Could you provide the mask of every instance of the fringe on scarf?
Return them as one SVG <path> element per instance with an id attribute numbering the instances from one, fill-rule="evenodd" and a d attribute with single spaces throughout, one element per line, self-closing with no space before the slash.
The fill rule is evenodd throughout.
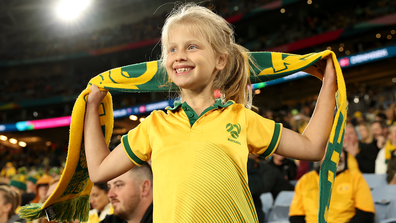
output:
<path id="1" fill-rule="evenodd" d="M 89 218 L 90 203 L 89 202 L 89 195 L 83 195 L 70 200 L 67 200 L 55 203 L 47 208 L 42 209 L 43 204 L 34 204 L 26 205 L 20 208 L 19 213 L 20 217 L 25 219 L 28 221 L 33 221 L 33 220 L 45 217 L 50 221 L 63 222 L 69 222 L 73 220 L 80 220 L 80 222 L 87 222 Z"/>

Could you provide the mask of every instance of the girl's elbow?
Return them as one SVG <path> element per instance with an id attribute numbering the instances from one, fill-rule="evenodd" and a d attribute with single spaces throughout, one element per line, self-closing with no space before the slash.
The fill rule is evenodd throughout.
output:
<path id="1" fill-rule="evenodd" d="M 89 175 L 89 177 L 92 183 L 96 184 L 98 183 L 102 183 L 106 181 L 99 175 L 101 174 L 95 174 L 90 172 Z"/>

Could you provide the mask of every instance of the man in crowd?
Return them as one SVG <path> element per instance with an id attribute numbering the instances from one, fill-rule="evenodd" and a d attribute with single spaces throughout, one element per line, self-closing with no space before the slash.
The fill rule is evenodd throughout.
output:
<path id="1" fill-rule="evenodd" d="M 339 162 L 333 188 L 327 222 L 371 223 L 374 223 L 374 215 L 375 211 L 370 189 L 363 176 L 359 171 L 353 171 L 348 169 L 347 153 L 342 151 Z M 302 176 L 295 187 L 295 194 L 290 207 L 289 217 L 290 223 L 309 223 L 318 221 L 319 189 L 319 170 L 314 170 Z"/>
<path id="2" fill-rule="evenodd" d="M 355 157 L 358 163 L 359 168 L 362 173 L 375 173 L 375 165 L 378 149 L 372 144 L 367 144 L 359 142 L 357 133 L 354 126 L 348 123 L 345 129 L 344 140 L 344 149 L 351 155 Z"/>
<path id="3" fill-rule="evenodd" d="M 109 190 L 108 195 L 114 209 L 114 215 L 107 215 L 105 219 L 100 223 L 145 223 L 152 222 L 153 200 L 153 184 L 152 186 L 153 179 L 151 167 L 146 163 L 145 163 L 139 167 L 136 166 L 129 171 L 117 177 L 112 180 L 108 181 Z"/>
<path id="4" fill-rule="evenodd" d="M 371 124 L 371 128 L 373 133 L 373 145 L 377 147 L 378 150 L 383 149 L 385 145 L 388 132 L 388 128 L 387 124 L 383 121 L 375 121 Z"/>

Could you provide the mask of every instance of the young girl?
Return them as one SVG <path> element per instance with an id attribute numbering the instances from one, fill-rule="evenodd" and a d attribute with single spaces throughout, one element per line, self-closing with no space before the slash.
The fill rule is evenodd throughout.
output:
<path id="1" fill-rule="evenodd" d="M 109 180 L 146 161 L 151 159 L 154 178 L 154 222 L 258 222 L 247 182 L 247 161 L 249 152 L 267 157 L 274 153 L 301 160 L 318 161 L 323 157 L 333 120 L 336 86 L 336 77 L 331 58 L 322 64 L 324 75 L 323 84 L 313 116 L 303 135 L 282 128 L 280 124 L 264 118 L 250 110 L 251 104 L 251 93 L 246 50 L 235 43 L 233 31 L 225 20 L 208 9 L 192 4 L 186 4 L 173 11 L 166 21 L 162 31 L 162 54 L 163 64 L 171 81 L 179 87 L 183 102 L 178 103 L 172 108 L 167 108 L 167 112 L 155 111 L 138 126 L 122 138 L 122 143 L 110 153 L 104 140 L 99 120 L 98 109 L 106 92 L 101 92 L 93 84 L 87 101 L 85 118 L 84 139 L 90 177 L 93 182 L 101 182 Z M 219 89 L 222 94 L 221 100 L 215 100 L 214 89 Z"/>

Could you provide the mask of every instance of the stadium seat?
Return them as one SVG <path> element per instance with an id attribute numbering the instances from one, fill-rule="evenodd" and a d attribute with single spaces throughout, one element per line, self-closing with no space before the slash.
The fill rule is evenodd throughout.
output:
<path id="1" fill-rule="evenodd" d="M 268 214 L 272 206 L 273 202 L 273 197 L 271 193 L 269 192 L 265 193 L 264 193 L 260 195 L 260 199 L 262 204 L 262 210 L 264 213 L 267 219 L 268 215 Z"/>
<path id="2" fill-rule="evenodd" d="M 275 200 L 274 206 L 290 206 L 292 200 L 294 196 L 295 191 L 281 191 L 278 195 Z"/>
<path id="3" fill-rule="evenodd" d="M 375 206 L 375 210 L 376 214 L 375 217 L 376 223 L 379 223 L 387 218 L 391 218 L 392 218 L 391 211 L 387 211 L 388 207 L 390 208 L 394 206 L 394 201 L 396 197 L 396 185 L 386 185 L 382 186 L 378 186 L 374 187 L 372 191 L 372 195 Z M 389 217 L 387 215 L 389 212 Z"/>
<path id="4" fill-rule="evenodd" d="M 387 185 L 386 178 L 386 174 L 381 174 L 367 173 L 363 173 L 363 176 L 368 184 L 371 190 L 374 188 L 374 187 Z"/>
<path id="5" fill-rule="evenodd" d="M 395 199 L 390 201 L 389 205 L 387 205 L 385 215 L 385 219 L 380 222 L 381 223 L 396 223 L 396 197 Z"/>
<path id="6" fill-rule="evenodd" d="M 289 223 L 289 209 L 294 195 L 294 191 L 283 191 L 281 192 L 280 192 L 275 200 L 274 205 L 269 214 L 268 221 L 268 223 Z"/>

